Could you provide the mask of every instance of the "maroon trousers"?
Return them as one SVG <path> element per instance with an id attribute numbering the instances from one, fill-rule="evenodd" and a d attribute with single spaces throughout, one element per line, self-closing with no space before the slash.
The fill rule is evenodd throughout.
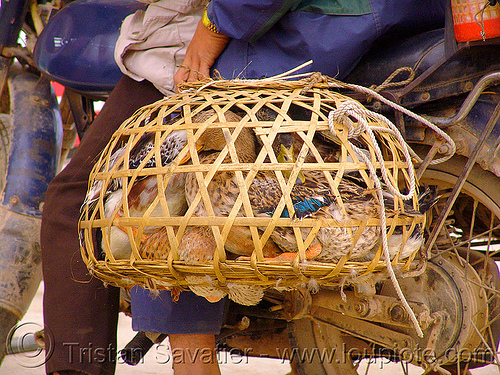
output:
<path id="1" fill-rule="evenodd" d="M 77 227 L 81 206 L 87 190 L 89 174 L 100 153 L 118 127 L 139 108 L 162 98 L 162 94 L 147 81 L 137 82 L 124 76 L 111 94 L 98 116 L 85 134 L 81 143 L 72 159 L 63 171 L 59 173 L 49 185 L 44 206 L 41 235 L 43 275 L 45 287 L 44 300 L 44 318 L 47 346 L 47 358 L 46 367 L 47 373 L 65 370 L 79 370 L 93 375 L 114 373 L 116 356 L 116 329 L 118 313 L 119 289 L 114 287 L 105 287 L 101 281 L 91 278 L 81 257 L 80 252 Z"/>

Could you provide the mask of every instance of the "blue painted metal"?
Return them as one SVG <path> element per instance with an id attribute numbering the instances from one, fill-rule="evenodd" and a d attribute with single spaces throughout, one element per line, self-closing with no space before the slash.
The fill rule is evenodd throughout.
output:
<path id="1" fill-rule="evenodd" d="M 0 15 L 0 48 L 6 46 L 12 46 L 16 44 L 19 36 L 23 21 L 27 12 L 29 1 L 25 0 L 1 0 Z"/>
<path id="2" fill-rule="evenodd" d="M 77 91 L 96 93 L 109 93 L 114 87 L 122 75 L 113 58 L 115 45 L 123 18 L 146 5 L 134 0 L 81 0 L 72 3 L 55 15 L 44 29 L 39 38 L 35 49 L 34 56 L 37 67 L 52 79 Z"/>
<path id="3" fill-rule="evenodd" d="M 3 194 L 1 205 L 9 210 L 36 217 L 41 217 L 41 206 L 49 183 L 55 175 L 57 170 L 62 143 L 62 121 L 56 97 L 48 79 L 22 71 L 20 71 L 12 75 L 9 81 L 11 99 L 12 133 L 7 172 L 6 184 Z"/>

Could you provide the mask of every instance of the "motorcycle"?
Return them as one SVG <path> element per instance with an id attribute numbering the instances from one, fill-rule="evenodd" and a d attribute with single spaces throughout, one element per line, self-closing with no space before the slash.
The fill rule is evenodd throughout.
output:
<path id="1" fill-rule="evenodd" d="M 0 262 L 0 361 L 4 357 L 12 329 L 25 313 L 41 281 L 41 255 L 39 241 L 40 226 L 45 192 L 50 181 L 62 167 L 78 136 L 82 137 L 85 130 L 95 116 L 94 102 L 104 99 L 122 75 L 113 62 L 113 51 L 119 28 L 124 18 L 141 7 L 141 3 L 117 1 L 90 3 L 72 13 L 72 7 L 61 17 L 46 25 L 48 18 L 64 5 L 59 2 L 38 4 L 24 1 L 3 1 L 0 10 L 0 81 L 1 103 L 0 125 L 2 142 L 1 153 L 1 176 L 2 200 L 0 211 L 2 217 Z M 62 49 L 75 57 L 74 40 L 65 38 L 76 25 L 80 28 L 78 43 L 88 44 L 82 60 L 75 61 L 80 67 L 76 69 L 52 57 Z M 67 77 L 69 72 L 80 72 L 67 80 L 58 80 L 66 87 L 59 103 L 49 77 L 40 73 L 42 65 L 47 70 L 70 69 L 54 73 Z M 60 27 L 61 38 L 38 46 L 37 63 L 33 60 L 33 52 L 37 38 L 44 26 Z M 93 22 L 84 16 L 93 13 L 104 16 Z M 93 35 L 84 33 L 91 30 L 98 33 Z M 99 67 L 101 60 L 109 63 Z"/>
<path id="2" fill-rule="evenodd" d="M 268 291 L 263 302 L 254 307 L 231 305 L 224 327 L 217 339 L 221 350 L 239 350 L 246 355 L 265 356 L 291 360 L 296 371 L 302 374 L 356 374 L 360 360 L 381 358 L 413 364 L 424 368 L 427 373 L 446 372 L 464 373 L 470 368 L 497 362 L 497 349 L 500 336 L 499 274 L 495 261 L 499 259 L 500 219 L 500 123 L 500 39 L 491 39 L 457 43 L 454 38 L 450 3 L 445 28 L 396 40 L 384 40 L 364 57 L 345 81 L 356 85 L 375 86 L 382 98 L 374 99 L 353 91 L 348 93 L 369 108 L 392 118 L 407 142 L 424 159 L 416 171 L 421 183 L 437 186 L 440 199 L 427 220 L 426 239 L 419 266 L 411 275 L 398 281 L 424 332 L 423 338 L 418 336 L 390 281 L 370 282 L 356 289 L 325 288 L 315 295 L 302 288 L 289 292 Z M 4 143 L 10 140 L 10 151 L 2 151 L 4 174 L 1 210 L 6 212 L 2 223 L 18 231 L 0 233 L 6 244 L 0 251 L 1 275 L 12 275 L 9 283 L 0 278 L 1 345 L 9 330 L 24 313 L 40 281 L 40 259 L 36 236 L 44 190 L 70 151 L 76 135 L 82 136 L 95 115 L 93 102 L 105 99 L 121 76 L 112 55 L 121 19 L 144 5 L 130 1 L 108 0 L 89 0 L 72 2 L 56 13 L 57 3 L 36 4 L 21 0 L 3 1 L 0 10 L 0 80 L 4 99 L 9 95 L 8 105 L 2 107 L 1 124 L 12 134 L 1 137 Z M 436 155 L 450 153 L 449 145 L 417 121 L 392 110 L 383 97 L 432 120 L 453 139 L 456 145 L 456 154 L 444 164 L 429 164 Z M 127 347 L 123 355 L 132 364 L 136 363 L 150 346 L 163 337 L 151 339 L 140 333 Z M 59 104 L 50 86 L 51 79 L 65 86 L 64 96 Z M 22 28 L 27 36 L 27 46 L 21 49 L 16 43 Z M 410 74 L 411 79 L 395 81 L 404 74 Z"/>

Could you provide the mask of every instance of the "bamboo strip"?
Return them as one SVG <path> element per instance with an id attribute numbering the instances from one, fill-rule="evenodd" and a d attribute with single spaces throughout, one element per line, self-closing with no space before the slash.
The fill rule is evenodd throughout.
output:
<path id="1" fill-rule="evenodd" d="M 83 236 L 82 258 L 92 274 L 113 285 L 122 286 L 141 285 L 150 288 L 186 287 L 186 275 L 210 276 L 221 286 L 233 283 L 271 287 L 278 285 L 292 288 L 313 278 L 321 285 L 338 286 L 345 278 L 356 279 L 356 275 L 385 272 L 385 264 L 381 259 L 382 249 L 377 251 L 373 260 L 368 262 L 350 261 L 350 251 L 335 263 L 304 262 L 306 251 L 323 226 L 347 228 L 353 237 L 352 250 L 362 234 L 363 228 L 380 225 L 380 218 L 339 223 L 332 219 L 307 218 L 300 220 L 279 217 L 285 206 L 292 217 L 294 209 L 290 194 L 297 176 L 302 171 L 319 171 L 323 173 L 341 209 L 347 211 L 338 188 L 340 182 L 348 173 L 358 173 L 371 190 L 373 186 L 366 166 L 350 146 L 347 129 L 344 124 L 334 123 L 334 133 L 330 133 L 328 114 L 350 98 L 326 88 L 332 84 L 319 82 L 309 87 L 309 80 L 287 81 L 213 81 L 201 89 L 202 83 L 187 83 L 182 87 L 196 90 L 169 97 L 142 108 L 122 124 L 110 141 L 92 170 L 89 187 L 98 181 L 103 187 L 93 208 L 84 205 L 80 223 Z M 376 119 L 368 117 L 367 121 L 372 125 L 384 154 L 383 166 L 376 158 L 371 138 L 361 133 L 356 140 L 367 149 L 375 169 L 386 168 L 390 181 L 403 187 L 409 185 L 408 166 L 403 157 L 402 147 L 386 127 Z M 184 233 L 189 226 L 209 226 L 217 245 L 212 262 L 205 264 L 187 264 L 179 260 L 178 247 Z M 247 191 L 260 171 L 273 172 L 283 194 L 274 213 L 271 217 L 255 217 Z M 183 216 L 172 216 L 163 192 L 174 174 L 194 173 L 199 188 L 192 204 Z M 239 193 L 227 216 L 216 216 L 208 188 L 214 176 L 221 171 L 234 174 Z M 297 242 L 297 256 L 292 263 L 264 260 L 263 247 L 278 227 L 291 229 Z M 135 182 L 147 176 L 156 176 L 159 193 L 140 217 L 131 217 L 128 196 Z M 248 227 L 254 248 L 251 259 L 247 261 L 227 260 L 224 246 L 232 229 L 237 227 Z M 202 164 L 195 145 L 202 133 L 209 128 L 222 129 L 228 143 L 212 164 Z M 170 166 L 145 167 L 150 159 L 161 160 L 160 146 L 173 130 L 187 130 L 187 145 Z M 167 229 L 168 256 L 163 259 L 141 259 L 140 248 L 144 235 L 155 227 Z M 279 133 L 295 133 L 302 141 L 296 163 L 278 163 L 272 144 Z M 234 141 L 244 128 L 251 128 L 261 145 L 254 163 L 240 163 Z M 388 238 L 400 227 L 405 242 L 417 225 L 425 226 L 425 219 L 397 214 L 387 219 Z M 122 227 L 131 244 L 132 252 L 130 259 L 117 259 L 113 256 L 111 230 L 116 226 Z M 119 179 L 126 193 L 121 197 L 120 214 L 105 215 L 105 189 Z M 145 134 L 153 134 L 154 144 L 136 169 L 128 169 L 130 153 Z M 326 163 L 315 145 L 317 134 L 335 140 L 340 161 Z M 392 263 L 407 271 L 414 267 L 416 252 L 408 259 L 394 259 Z M 277 117 L 273 120 L 258 121 L 257 114 L 263 107 L 274 111 Z M 193 121 L 196 115 L 210 109 L 215 113 L 201 124 Z M 309 119 L 296 119 L 291 114 L 294 107 L 310 112 Z M 96 228 L 102 231 L 102 249 L 94 249 Z M 227 121 L 227 111 L 238 111 L 241 121 Z M 121 146 L 126 152 L 112 164 L 111 155 Z M 204 205 L 206 216 L 194 216 L 197 205 Z M 399 198 L 395 200 L 395 212 L 403 211 L 403 203 Z M 191 164 L 178 165 L 189 152 Z M 412 200 L 413 209 L 419 209 L 416 195 Z M 99 260 L 96 253 L 104 252 L 105 260 Z M 316 162 L 305 162 L 309 154 Z M 163 213 L 159 218 L 152 215 L 159 210 Z M 303 235 L 302 228 L 308 229 L 307 235 Z M 285 172 L 291 174 L 287 180 Z"/>

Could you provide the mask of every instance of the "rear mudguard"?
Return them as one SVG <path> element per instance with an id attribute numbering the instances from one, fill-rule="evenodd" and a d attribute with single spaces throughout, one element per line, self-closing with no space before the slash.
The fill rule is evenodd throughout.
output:
<path id="1" fill-rule="evenodd" d="M 492 90 L 488 93 L 483 94 L 464 121 L 457 125 L 451 127 L 447 131 L 450 136 L 454 139 L 457 147 L 457 153 L 464 156 L 469 157 L 480 136 L 490 119 L 499 99 L 499 89 L 495 87 L 496 93 Z M 497 122 L 478 155 L 477 162 L 483 169 L 488 170 L 500 178 L 500 121 Z"/>
<path id="2" fill-rule="evenodd" d="M 42 208 L 47 187 L 57 171 L 62 141 L 62 123 L 57 100 L 49 81 L 42 77 L 22 71 L 16 71 L 8 80 L 11 99 L 11 122 L 10 149 L 7 162 L 6 176 L 2 176 L 5 182 L 0 201 L 0 307 L 11 311 L 20 319 L 27 310 L 41 279 L 41 259 L 39 236 Z"/>

